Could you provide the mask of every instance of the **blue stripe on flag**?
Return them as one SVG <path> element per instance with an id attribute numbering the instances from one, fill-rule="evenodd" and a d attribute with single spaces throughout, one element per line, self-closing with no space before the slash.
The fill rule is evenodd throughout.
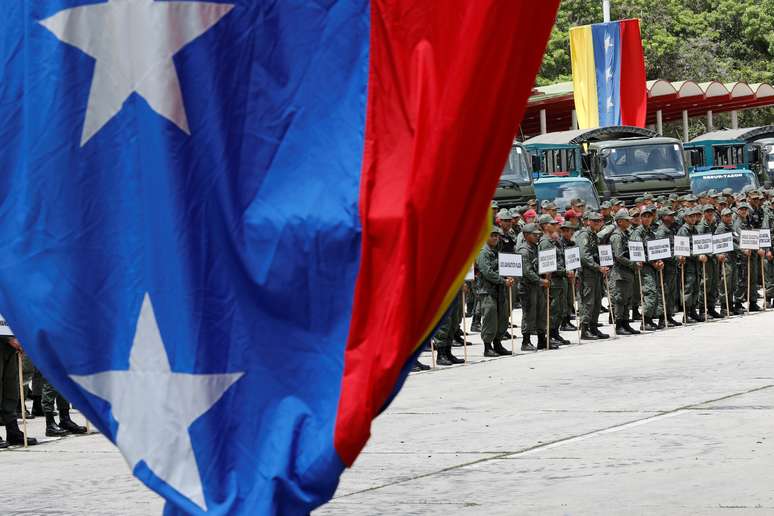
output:
<path id="1" fill-rule="evenodd" d="M 621 124 L 620 84 L 621 55 L 620 22 L 592 25 L 592 34 L 596 72 L 599 116 L 599 123 L 601 127 Z"/>

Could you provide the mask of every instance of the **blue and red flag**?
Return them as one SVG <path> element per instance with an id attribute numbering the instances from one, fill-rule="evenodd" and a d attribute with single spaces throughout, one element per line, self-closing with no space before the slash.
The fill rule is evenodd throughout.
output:
<path id="1" fill-rule="evenodd" d="M 575 105 L 579 128 L 583 129 L 621 125 L 645 127 L 647 101 L 646 80 L 639 20 L 632 19 L 570 28 L 570 35 Z"/>
<path id="2" fill-rule="evenodd" d="M 343 469 L 352 464 L 369 437 L 371 422 L 398 390 L 415 355 L 458 288 L 489 211 L 489 203 L 529 95 L 559 1 L 492 0 L 432 2 L 412 0 L 282 1 L 14 0 L 5 5 L 0 28 L 0 310 L 41 372 L 121 450 L 135 475 L 168 500 L 167 513 L 304 514 L 332 497 Z"/>

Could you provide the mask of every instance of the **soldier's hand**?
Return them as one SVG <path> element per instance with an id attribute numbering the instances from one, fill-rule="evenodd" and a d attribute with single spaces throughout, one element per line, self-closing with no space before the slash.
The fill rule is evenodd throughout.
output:
<path id="1" fill-rule="evenodd" d="M 707 256 L 705 255 L 699 255 L 699 261 L 702 263 L 706 263 L 707 261 Z"/>
<path id="2" fill-rule="evenodd" d="M 508 277 L 505 282 L 506 286 L 510 288 L 511 287 L 513 286 L 514 282 L 513 278 Z"/>
<path id="3" fill-rule="evenodd" d="M 549 288 L 550 284 L 550 281 L 546 279 L 541 279 L 541 286 L 544 288 Z"/>
<path id="4" fill-rule="evenodd" d="M 742 251 L 745 256 L 750 256 L 751 254 L 751 250 L 747 249 L 746 249 Z"/>
<path id="5" fill-rule="evenodd" d="M 600 271 L 603 275 L 607 275 L 609 271 L 609 267 L 608 267 L 602 266 L 604 267 L 600 267 Z"/>
<path id="6" fill-rule="evenodd" d="M 642 269 L 644 264 L 641 262 L 635 262 L 637 269 Z"/>
<path id="7" fill-rule="evenodd" d="M 682 256 L 678 257 L 679 262 L 681 265 L 685 263 L 686 259 L 686 257 L 685 256 Z"/>
<path id="8" fill-rule="evenodd" d="M 654 263 L 654 267 L 658 270 L 660 270 L 664 268 L 664 262 L 661 260 L 659 260 Z"/>
<path id="9" fill-rule="evenodd" d="M 469 286 L 467 282 L 464 282 L 463 285 L 463 291 L 466 295 L 467 294 L 471 291 L 470 290 Z"/>
<path id="10" fill-rule="evenodd" d="M 725 254 L 720 254 L 722 255 L 718 255 L 718 261 L 722 263 L 723 263 L 726 261 L 727 257 Z"/>
<path id="11" fill-rule="evenodd" d="M 21 346 L 19 342 L 16 338 L 12 337 L 13 338 L 10 338 L 8 343 L 12 348 L 18 352 L 23 353 L 22 347 Z"/>
<path id="12" fill-rule="evenodd" d="M 575 272 L 573 271 L 568 271 L 567 274 L 569 280 L 572 281 L 575 279 Z"/>
<path id="13" fill-rule="evenodd" d="M 761 257 L 765 256 L 765 250 L 761 249 L 760 248 L 757 252 L 757 254 Z"/>
<path id="14" fill-rule="evenodd" d="M 767 251 L 766 256 L 766 257 L 768 261 L 772 261 L 773 258 L 774 260 L 774 255 L 771 251 Z"/>

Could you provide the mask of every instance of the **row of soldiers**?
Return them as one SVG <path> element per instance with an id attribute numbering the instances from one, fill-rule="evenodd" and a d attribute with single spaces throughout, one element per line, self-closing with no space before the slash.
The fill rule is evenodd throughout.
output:
<path id="1" fill-rule="evenodd" d="M 635 206 L 628 210 L 617 198 L 604 203 L 599 212 L 587 210 L 584 200 L 575 199 L 561 216 L 553 203 L 543 203 L 538 216 L 531 217 L 536 202 L 509 210 L 499 210 L 493 205 L 494 225 L 475 262 L 475 279 L 463 287 L 473 305 L 466 308 L 473 317 L 471 332 L 480 331 L 486 357 L 512 354 L 501 343 L 509 337 L 508 327 L 513 308 L 521 307 L 521 350 L 554 349 L 569 343 L 559 332 L 579 330 L 571 321 L 577 318 L 581 340 L 606 339 L 610 336 L 600 330 L 600 314 L 607 311 L 618 335 L 634 335 L 712 318 L 722 318 L 743 313 L 745 302 L 749 311 L 760 311 L 758 290 L 761 286 L 770 300 L 774 291 L 774 261 L 770 249 L 750 250 L 740 248 L 741 230 L 770 229 L 774 221 L 774 190 L 749 189 L 738 195 L 729 190 L 703 192 L 698 195 L 658 197 L 647 194 L 635 200 Z M 670 240 L 670 248 L 674 250 L 674 236 L 733 234 L 733 251 L 719 254 L 711 253 L 640 262 L 633 261 L 629 255 L 629 241 Z M 433 338 L 440 366 L 463 362 L 451 353 L 452 344 L 462 342 L 460 323 L 465 311 L 459 295 Z M 522 259 L 523 272 L 520 278 L 501 277 L 498 270 L 498 253 L 519 254 Z M 549 274 L 538 274 L 538 251 L 556 248 L 557 270 Z M 568 270 L 564 261 L 565 249 L 578 247 L 581 262 L 579 270 Z M 600 261 L 599 245 L 612 246 L 613 266 L 603 266 Z M 674 318 L 677 312 L 683 312 L 683 323 Z M 631 322 L 639 322 L 640 330 L 633 328 Z M 601 302 L 608 296 L 608 310 Z"/>

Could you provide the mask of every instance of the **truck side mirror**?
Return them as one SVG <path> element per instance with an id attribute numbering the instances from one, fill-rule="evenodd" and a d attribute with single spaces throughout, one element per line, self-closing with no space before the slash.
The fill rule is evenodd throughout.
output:
<path id="1" fill-rule="evenodd" d="M 532 155 L 531 158 L 532 164 L 532 168 L 533 172 L 541 173 L 542 165 L 541 159 L 539 155 Z"/>

